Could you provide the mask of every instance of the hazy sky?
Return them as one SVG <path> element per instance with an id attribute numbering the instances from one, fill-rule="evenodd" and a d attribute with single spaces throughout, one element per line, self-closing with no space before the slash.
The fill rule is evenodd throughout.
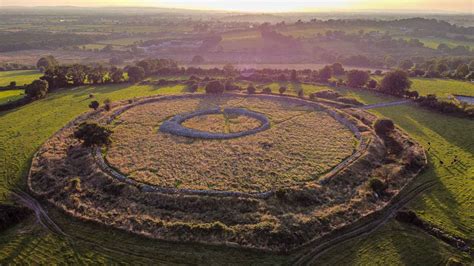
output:
<path id="1" fill-rule="evenodd" d="M 240 11 L 263 12 L 301 11 L 340 10 L 365 10 L 370 9 L 429 11 L 444 11 L 469 13 L 474 13 L 474 0 L 379 0 L 375 1 L 363 0 L 326 0 L 322 1 L 294 0 L 236 0 L 232 1 L 228 0 L 143 0 L 139 1 L 127 0 L 0 0 L 0 6 L 51 6 L 60 5 L 83 6 L 149 6 L 179 8 L 215 10 L 231 10 Z"/>

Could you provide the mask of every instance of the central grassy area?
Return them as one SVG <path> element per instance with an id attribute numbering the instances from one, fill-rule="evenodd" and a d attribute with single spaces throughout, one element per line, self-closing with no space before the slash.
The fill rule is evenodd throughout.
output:
<path id="1" fill-rule="evenodd" d="M 124 174 L 138 181 L 163 187 L 172 187 L 189 189 L 252 192 L 260 192 L 295 185 L 301 182 L 316 179 L 352 154 L 355 148 L 356 140 L 351 131 L 324 112 L 310 107 L 270 100 L 234 97 L 190 99 L 169 100 L 135 107 L 122 114 L 117 120 L 112 137 L 113 143 L 109 148 L 106 158 L 110 164 Z M 162 121 L 177 114 L 209 109 L 217 106 L 224 108 L 243 108 L 264 114 L 270 119 L 272 125 L 270 129 L 248 136 L 225 140 L 210 140 L 182 138 L 155 130 Z M 195 117 L 185 121 L 183 126 L 209 132 L 238 132 L 261 126 L 258 120 L 244 116 L 227 116 L 216 114 Z"/>

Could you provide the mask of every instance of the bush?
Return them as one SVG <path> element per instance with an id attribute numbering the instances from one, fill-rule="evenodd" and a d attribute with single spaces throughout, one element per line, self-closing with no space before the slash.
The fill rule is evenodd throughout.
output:
<path id="1" fill-rule="evenodd" d="M 377 134 L 382 136 L 386 135 L 394 130 L 395 128 L 393 121 L 389 119 L 379 119 L 375 122 L 374 127 L 374 128 Z"/>
<path id="2" fill-rule="evenodd" d="M 27 86 L 25 92 L 28 97 L 32 99 L 39 99 L 45 97 L 48 91 L 48 82 L 44 80 L 34 80 L 32 83 Z"/>
<path id="3" fill-rule="evenodd" d="M 106 145 L 110 143 L 110 136 L 112 132 L 108 129 L 95 123 L 84 122 L 79 125 L 77 129 L 74 133 L 74 137 L 75 137 L 83 141 L 83 145 L 88 147 L 93 146 L 99 146 Z"/>
<path id="4" fill-rule="evenodd" d="M 336 92 L 332 90 L 322 90 L 324 91 L 320 91 L 313 93 L 312 92 L 313 98 L 317 97 L 319 98 L 332 99 L 336 99 L 342 96 L 342 95 L 337 92 Z"/>
<path id="5" fill-rule="evenodd" d="M 271 94 L 272 92 L 270 88 L 269 87 L 265 87 L 262 91 L 262 93 L 267 94 Z"/>
<path id="6" fill-rule="evenodd" d="M 224 91 L 224 87 L 220 81 L 214 80 L 216 81 L 211 81 L 206 85 L 205 90 L 207 94 L 222 94 Z"/>
<path id="7" fill-rule="evenodd" d="M 372 190 L 379 195 L 382 195 L 388 187 L 388 185 L 384 182 L 381 180 L 377 178 L 373 178 L 369 180 L 369 185 Z"/>
<path id="8" fill-rule="evenodd" d="M 100 105 L 98 101 L 93 101 L 89 104 L 89 108 L 96 110 L 98 109 L 99 105 Z"/>
<path id="9" fill-rule="evenodd" d="M 247 93 L 250 94 L 255 94 L 256 90 L 256 89 L 253 85 L 249 85 L 247 88 Z"/>
<path id="10" fill-rule="evenodd" d="M 188 87 L 188 91 L 192 93 L 196 92 L 198 90 L 198 86 L 197 84 L 193 84 Z"/>
<path id="11" fill-rule="evenodd" d="M 279 88 L 279 93 L 282 94 L 286 92 L 287 88 L 283 86 Z"/>
<path id="12" fill-rule="evenodd" d="M 104 102 L 104 107 L 106 111 L 110 111 L 111 109 L 111 100 L 109 99 L 105 99 Z"/>
<path id="13" fill-rule="evenodd" d="M 304 96 L 304 90 L 302 89 L 301 88 L 298 92 L 298 97 L 303 98 Z"/>
<path id="14" fill-rule="evenodd" d="M 347 82 L 350 87 L 358 88 L 364 86 L 368 81 L 370 77 L 368 73 L 366 71 L 356 70 L 352 70 L 347 73 L 348 82 L 347 80 Z"/>

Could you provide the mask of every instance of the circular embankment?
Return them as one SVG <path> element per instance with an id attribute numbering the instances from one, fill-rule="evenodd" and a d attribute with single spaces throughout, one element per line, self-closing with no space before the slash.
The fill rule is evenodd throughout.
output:
<path id="1" fill-rule="evenodd" d="M 424 167 L 425 159 L 422 149 L 399 130 L 394 131 L 389 141 L 376 135 L 372 128 L 375 117 L 361 110 L 331 107 L 323 103 L 296 98 L 268 95 L 225 94 L 221 96 L 189 95 L 154 97 L 114 104 L 111 111 L 99 110 L 82 115 L 59 131 L 43 145 L 33 160 L 28 181 L 31 190 L 72 215 L 151 237 L 160 239 L 234 245 L 276 251 L 287 251 L 346 227 L 362 218 L 366 219 L 390 204 L 395 195 Z M 112 143 L 106 147 L 89 148 L 82 145 L 73 135 L 78 124 L 84 121 L 94 121 L 110 128 Z M 380 178 L 389 186 L 385 194 L 375 195 L 369 185 L 370 178 Z"/>

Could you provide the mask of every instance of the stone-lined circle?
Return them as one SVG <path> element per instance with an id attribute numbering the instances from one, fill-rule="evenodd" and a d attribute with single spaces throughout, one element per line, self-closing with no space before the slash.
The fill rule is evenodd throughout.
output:
<path id="1" fill-rule="evenodd" d="M 270 128 L 270 120 L 264 115 L 256 112 L 241 108 L 226 108 L 222 109 L 218 108 L 213 108 L 215 109 L 201 110 L 185 114 L 179 114 L 163 122 L 159 129 L 162 132 L 184 137 L 207 139 L 228 139 L 241 137 L 251 135 L 265 130 Z M 258 120 L 261 124 L 260 126 L 252 129 L 233 133 L 223 133 L 207 132 L 182 126 L 182 123 L 192 118 L 200 116 L 210 115 L 212 114 L 236 115 L 243 116 L 247 116 Z"/>

